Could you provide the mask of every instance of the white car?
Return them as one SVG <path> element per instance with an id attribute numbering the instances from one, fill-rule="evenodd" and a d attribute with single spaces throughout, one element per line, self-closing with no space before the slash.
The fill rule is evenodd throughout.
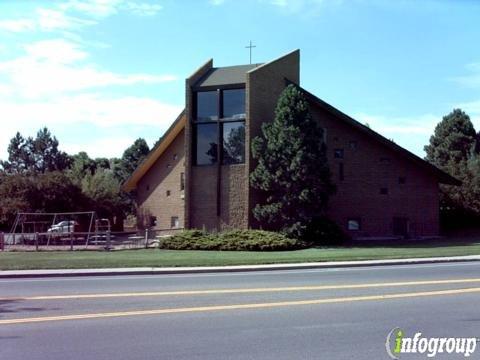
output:
<path id="1" fill-rule="evenodd" d="M 79 224 L 75 221 L 63 221 L 59 223 L 54 225 L 47 230 L 47 232 L 52 233 L 70 233 L 75 232 L 75 227 Z"/>

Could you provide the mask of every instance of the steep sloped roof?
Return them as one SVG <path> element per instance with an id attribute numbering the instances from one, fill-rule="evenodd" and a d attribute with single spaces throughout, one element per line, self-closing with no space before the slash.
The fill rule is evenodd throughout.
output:
<path id="1" fill-rule="evenodd" d="M 460 181 L 409 151 L 400 146 L 352 118 L 301 87 L 292 83 L 292 84 L 296 86 L 304 93 L 308 100 L 334 116 L 338 119 L 353 127 L 367 135 L 373 140 L 378 142 L 386 146 L 419 166 L 432 173 L 437 177 L 440 183 L 452 185 L 461 185 Z"/>
<path id="2" fill-rule="evenodd" d="M 123 190 L 128 192 L 134 190 L 141 179 L 155 163 L 173 141 L 180 132 L 184 129 L 186 121 L 185 110 L 183 110 L 155 146 L 127 180 L 126 180 L 122 186 Z"/>

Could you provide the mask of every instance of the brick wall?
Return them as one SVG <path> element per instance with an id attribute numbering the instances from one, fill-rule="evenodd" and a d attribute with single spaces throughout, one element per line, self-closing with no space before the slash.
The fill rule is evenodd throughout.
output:
<path id="1" fill-rule="evenodd" d="M 409 231 L 412 236 L 427 236 L 438 235 L 439 229 L 439 217 L 438 180 L 432 175 L 386 146 L 376 141 L 362 132 L 338 119 L 318 107 L 312 106 L 312 114 L 327 131 L 328 159 L 332 173 L 332 178 L 337 187 L 337 194 L 330 198 L 329 216 L 346 230 L 348 219 L 359 219 L 361 224 L 361 230 L 349 232 L 355 237 L 371 236 L 372 237 L 393 235 L 393 217 L 407 218 L 409 223 Z M 334 153 L 336 149 L 343 149 L 343 159 L 335 158 Z M 340 163 L 343 163 L 344 180 L 340 179 Z M 381 194 L 381 188 L 387 189 L 388 194 Z M 401 184 L 398 178 L 404 178 L 405 183 Z"/>
<path id="2" fill-rule="evenodd" d="M 180 183 L 181 173 L 185 171 L 184 141 L 185 137 L 184 131 L 181 131 L 172 143 L 143 177 L 139 182 L 137 188 L 137 202 L 139 205 L 139 211 L 147 216 L 155 216 L 157 219 L 155 229 L 169 229 L 171 226 L 171 217 L 176 215 L 179 219 L 179 226 L 184 228 L 184 201 L 183 197 L 184 193 L 180 188 Z M 166 195 L 169 190 L 170 196 Z"/>

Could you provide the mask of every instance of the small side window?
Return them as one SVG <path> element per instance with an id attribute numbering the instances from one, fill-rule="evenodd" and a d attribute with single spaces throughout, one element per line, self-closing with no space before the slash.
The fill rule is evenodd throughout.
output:
<path id="1" fill-rule="evenodd" d="M 180 189 L 182 192 L 185 188 L 185 174 L 182 172 L 180 175 Z"/>
<path id="2" fill-rule="evenodd" d="M 171 191 L 169 190 L 166 191 L 166 196 L 169 197 L 171 195 Z"/>
<path id="3" fill-rule="evenodd" d="M 380 194 L 385 195 L 389 194 L 388 193 L 388 188 L 381 188 L 380 190 Z"/>
<path id="4" fill-rule="evenodd" d="M 178 216 L 175 216 L 171 217 L 171 228 L 179 228 L 179 220 Z"/>
<path id="5" fill-rule="evenodd" d="M 361 226 L 360 219 L 349 219 L 347 222 L 347 229 L 351 231 L 357 231 L 361 229 Z"/>
<path id="6" fill-rule="evenodd" d="M 342 149 L 334 149 L 334 158 L 341 159 L 345 158 L 344 157 L 344 150 Z"/>
<path id="7" fill-rule="evenodd" d="M 350 149 L 355 150 L 357 149 L 357 141 L 350 141 L 349 144 Z"/>
<path id="8" fill-rule="evenodd" d="M 406 182 L 406 177 L 401 176 L 401 177 L 398 178 L 399 185 L 400 184 L 405 184 Z"/>
<path id="9" fill-rule="evenodd" d="M 155 216 L 150 216 L 150 227 L 155 227 L 157 223 L 157 217 Z"/>

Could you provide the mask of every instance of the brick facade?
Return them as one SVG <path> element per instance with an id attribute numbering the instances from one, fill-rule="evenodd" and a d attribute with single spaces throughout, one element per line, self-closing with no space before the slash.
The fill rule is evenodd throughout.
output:
<path id="1" fill-rule="evenodd" d="M 184 228 L 184 191 L 180 189 L 181 179 L 181 173 L 185 173 L 185 165 L 184 146 L 185 132 L 181 131 L 170 145 L 138 183 L 137 188 L 137 202 L 140 214 L 144 219 L 146 226 L 150 226 L 149 216 L 156 216 L 156 223 L 152 228 L 155 230 L 162 230 L 171 229 L 171 223 L 172 217 L 178 217 L 179 227 Z"/>
<path id="2" fill-rule="evenodd" d="M 227 165 L 193 166 L 192 156 L 193 86 L 214 68 L 211 59 L 186 80 L 186 90 L 185 127 L 137 184 L 138 202 L 142 211 L 157 217 L 156 229 L 169 229 L 172 216 L 178 216 L 181 227 L 220 230 L 232 228 L 257 228 L 262 226 L 253 219 L 252 209 L 259 200 L 261 196 L 249 186 L 249 175 L 256 165 L 250 151 L 251 139 L 261 134 L 261 123 L 274 119 L 274 111 L 279 95 L 289 82 L 300 85 L 299 54 L 298 50 L 269 63 L 257 67 L 245 73 L 244 83 L 246 92 L 245 146 L 246 150 L 245 164 Z M 338 110 L 320 105 L 321 101 L 310 94 L 309 99 L 313 116 L 325 130 L 328 152 L 328 159 L 337 192 L 330 198 L 328 216 L 354 237 L 376 237 L 404 235 L 413 236 L 436 236 L 439 231 L 439 212 L 438 183 L 448 175 L 428 166 L 423 161 L 354 121 L 338 115 Z M 185 172 L 185 192 L 180 192 L 180 175 Z M 360 229 L 348 230 L 348 220 L 356 222 Z M 165 196 L 168 189 L 171 196 Z"/>
<path id="3" fill-rule="evenodd" d="M 348 219 L 359 220 L 360 226 L 359 231 L 349 231 L 353 237 L 365 237 L 394 236 L 393 218 L 408 219 L 408 232 L 410 236 L 433 236 L 439 233 L 439 216 L 438 179 L 391 149 L 379 143 L 313 104 L 311 108 L 312 114 L 326 131 L 328 158 L 333 180 L 337 187 L 337 193 L 330 198 L 328 216 L 348 232 L 347 223 Z M 343 152 L 343 158 L 335 157 L 335 149 L 338 155 Z M 381 193 L 381 189 L 386 189 L 386 194 Z"/>

